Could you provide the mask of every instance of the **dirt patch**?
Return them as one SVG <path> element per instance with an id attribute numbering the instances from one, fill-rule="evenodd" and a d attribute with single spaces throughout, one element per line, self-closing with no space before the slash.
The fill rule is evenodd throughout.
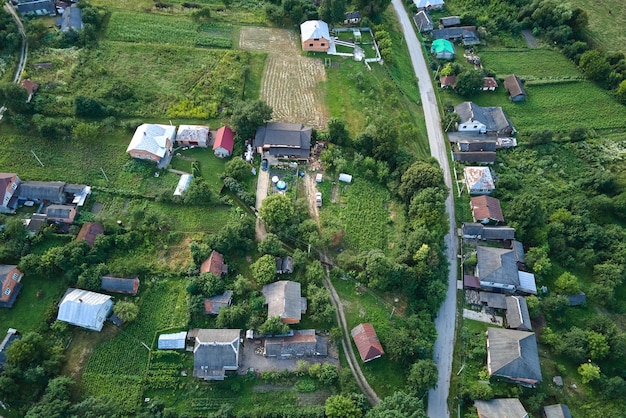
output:
<path id="1" fill-rule="evenodd" d="M 312 176 L 308 173 L 305 173 L 304 179 L 304 183 L 307 195 L 307 199 L 310 217 L 317 223 L 319 229 L 320 225 L 318 207 L 317 208 L 315 196 L 317 191 L 316 183 Z"/>
<path id="2" fill-rule="evenodd" d="M 164 252 L 161 258 L 161 262 L 166 263 L 170 269 L 176 270 L 186 266 L 192 261 L 192 258 L 190 249 L 190 245 L 192 241 L 192 237 L 187 237 L 181 242 L 173 245 L 169 245 L 168 249 Z"/>
<path id="3" fill-rule="evenodd" d="M 96 215 L 100 213 L 102 211 L 103 205 L 102 203 L 98 202 L 94 202 L 91 209 L 92 213 L 96 214 Z"/>
<path id="4" fill-rule="evenodd" d="M 331 196 L 331 202 L 333 203 L 337 203 L 339 198 L 339 188 L 337 184 L 334 184 L 332 189 Z"/>
<path id="5" fill-rule="evenodd" d="M 75 330 L 70 344 L 65 353 L 66 360 L 62 370 L 62 374 L 70 377 L 76 381 L 79 381 L 86 365 L 92 353 L 94 347 L 102 341 L 114 338 L 118 333 L 119 329 L 115 326 L 107 322 L 100 333 L 96 333 L 83 330 Z"/>
<path id="6" fill-rule="evenodd" d="M 326 81 L 325 69 L 320 59 L 304 57 L 300 55 L 297 35 L 292 31 L 279 29 L 243 27 L 240 34 L 240 49 L 268 52 L 261 89 L 261 99 L 266 101 L 273 109 L 273 119 L 279 121 L 301 123 L 319 129 L 325 129 L 329 116 L 329 112 L 326 106 L 323 89 L 318 89 L 318 84 Z"/>

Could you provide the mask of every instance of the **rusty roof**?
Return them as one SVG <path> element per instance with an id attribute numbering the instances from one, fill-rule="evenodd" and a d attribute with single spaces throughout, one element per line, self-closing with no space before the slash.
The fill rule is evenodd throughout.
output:
<path id="1" fill-rule="evenodd" d="M 472 197 L 470 204 L 474 220 L 478 222 L 479 220 L 490 219 L 499 222 L 504 222 L 504 218 L 500 203 L 498 199 L 488 196 L 479 196 L 477 197 Z"/>
<path id="2" fill-rule="evenodd" d="M 352 329 L 351 333 L 360 355 L 363 362 L 367 362 L 375 359 L 381 356 L 384 352 L 383 348 L 371 323 L 358 324 L 356 327 Z"/>

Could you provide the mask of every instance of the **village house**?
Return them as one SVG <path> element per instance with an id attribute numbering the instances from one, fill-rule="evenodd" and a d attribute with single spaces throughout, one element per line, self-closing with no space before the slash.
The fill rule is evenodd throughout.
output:
<path id="1" fill-rule="evenodd" d="M 90 330 L 101 331 L 104 323 L 111 311 L 113 306 L 113 302 L 111 296 L 80 289 L 68 288 L 59 305 L 57 320 Z"/>
<path id="2" fill-rule="evenodd" d="M 159 167 L 167 166 L 171 157 L 172 148 L 176 135 L 176 127 L 169 125 L 147 124 L 142 124 L 136 130 L 126 152 L 133 158 L 156 162 Z"/>
<path id="3" fill-rule="evenodd" d="M 277 122 L 270 122 L 265 126 L 258 127 L 255 137 L 254 146 L 260 154 L 266 153 L 273 157 L 278 158 L 301 160 L 308 160 L 310 153 L 311 146 L 312 128 L 300 124 Z"/>
<path id="4" fill-rule="evenodd" d="M 137 275 L 133 278 L 120 278 L 106 275 L 101 278 L 101 289 L 108 292 L 127 294 L 134 296 L 139 292 L 140 281 Z"/>
<path id="5" fill-rule="evenodd" d="M 54 2 L 50 0 L 13 0 L 12 2 L 16 5 L 17 9 L 22 16 L 56 16 L 56 8 Z"/>
<path id="6" fill-rule="evenodd" d="M 465 183 L 469 194 L 472 195 L 479 195 L 477 194 L 487 195 L 491 193 L 495 190 L 495 184 L 489 168 L 487 167 L 465 167 L 464 170 Z"/>
<path id="7" fill-rule="evenodd" d="M 187 334 L 187 338 L 195 340 L 193 349 L 194 357 L 194 363 L 193 376 L 207 381 L 220 380 L 224 380 L 227 371 L 235 371 L 239 368 L 240 329 L 194 329 Z"/>
<path id="8" fill-rule="evenodd" d="M 295 324 L 300 322 L 302 314 L 306 313 L 307 305 L 306 298 L 301 296 L 301 284 L 297 282 L 281 280 L 270 284 L 264 285 L 262 291 L 265 301 L 268 306 L 268 318 L 279 316 L 283 323 L 290 324 Z"/>
<path id="9" fill-rule="evenodd" d="M 515 132 L 513 126 L 504 113 L 501 107 L 482 107 L 477 105 L 472 102 L 464 102 L 454 107 L 455 111 L 459 116 L 460 120 L 457 124 L 457 130 L 460 132 L 471 132 L 484 134 L 509 135 Z"/>
<path id="10" fill-rule="evenodd" d="M 534 333 L 500 328 L 488 328 L 486 333 L 487 337 L 487 369 L 490 376 L 527 387 L 535 387 L 542 379 L 536 337 Z"/>
<path id="11" fill-rule="evenodd" d="M 223 158 L 231 156 L 233 151 L 234 145 L 234 134 L 232 130 L 227 126 L 223 126 L 216 131 L 213 147 L 214 154 L 218 157 Z"/>
<path id="12" fill-rule="evenodd" d="M 506 318 L 507 328 L 523 331 L 532 331 L 532 326 L 529 311 L 525 297 L 519 296 L 506 296 Z"/>
<path id="13" fill-rule="evenodd" d="M 415 5 L 418 10 L 439 10 L 443 9 L 444 5 L 444 0 L 413 0 L 413 1 Z"/>
<path id="14" fill-rule="evenodd" d="M 351 335 L 359 352 L 361 358 L 364 363 L 381 357 L 384 353 L 384 351 L 372 324 L 370 323 L 364 323 L 358 325 L 351 330 Z"/>
<path id="15" fill-rule="evenodd" d="M 324 356 L 328 356 L 328 337 L 318 336 L 313 328 L 306 330 L 294 330 L 291 335 L 276 337 L 266 338 L 264 342 L 263 355 L 267 357 L 276 357 L 282 359 L 286 359 L 303 357 Z"/>
<path id="16" fill-rule="evenodd" d="M 224 261 L 223 255 L 217 251 L 213 250 L 208 258 L 201 264 L 200 271 L 202 273 L 211 273 L 218 277 L 222 277 L 228 273 L 228 265 Z"/>
<path id="17" fill-rule="evenodd" d="M 537 294 L 535 279 L 533 274 L 518 270 L 519 257 L 515 250 L 509 249 L 480 246 L 476 246 L 477 262 L 475 274 L 480 279 L 480 287 L 486 290 L 498 292 L 504 292 L 512 294 L 519 292 L 527 294 Z"/>
<path id="18" fill-rule="evenodd" d="M 428 13 L 424 10 L 420 10 L 417 14 L 414 15 L 413 19 L 417 28 L 421 32 L 429 32 L 433 30 L 434 24 Z"/>
<path id="19" fill-rule="evenodd" d="M 487 401 L 481 400 L 475 400 L 474 402 L 479 418 L 529 418 L 528 414 L 518 398 L 501 398 L 499 399 L 492 399 Z"/>
<path id="20" fill-rule="evenodd" d="M 445 39 L 437 39 L 433 41 L 430 52 L 435 55 L 436 59 L 443 59 L 450 60 L 454 59 L 455 51 L 454 47 L 451 42 Z"/>
<path id="21" fill-rule="evenodd" d="M 0 213 L 10 213 L 14 212 L 16 200 L 13 196 L 17 197 L 16 192 L 21 182 L 19 178 L 16 173 L 0 173 Z"/>
<path id="22" fill-rule="evenodd" d="M 326 22 L 319 20 L 309 20 L 300 25 L 302 51 L 327 52 L 330 46 L 331 40 L 328 25 Z"/>
<path id="23" fill-rule="evenodd" d="M 454 75 L 449 75 L 445 76 L 441 76 L 440 79 L 440 84 L 441 88 L 446 88 L 450 87 L 451 88 L 455 88 L 456 86 L 456 76 Z"/>
<path id="24" fill-rule="evenodd" d="M 12 308 L 22 287 L 21 281 L 24 274 L 18 269 L 16 265 L 0 265 L 0 308 Z"/>
<path id="25" fill-rule="evenodd" d="M 503 223 L 505 222 L 499 199 L 488 196 L 478 196 L 470 198 L 470 205 L 473 220 L 478 223 L 495 225 Z"/>
<path id="26" fill-rule="evenodd" d="M 453 42 L 462 41 L 464 46 L 469 46 L 479 44 L 480 40 L 475 26 L 463 26 L 461 27 L 450 27 L 442 29 L 436 29 L 432 31 L 432 37 L 436 40 L 446 40 Z"/>
<path id="27" fill-rule="evenodd" d="M 94 222 L 88 222 L 83 224 L 76 238 L 77 241 L 83 241 L 87 243 L 90 247 L 94 247 L 97 236 L 104 234 L 104 228 L 102 224 Z"/>
<path id="28" fill-rule="evenodd" d="M 571 413 L 567 405 L 561 404 L 556 404 L 554 405 L 548 405 L 543 408 L 543 418 L 572 418 Z"/>
<path id="29" fill-rule="evenodd" d="M 56 222 L 69 224 L 73 224 L 77 212 L 75 206 L 65 205 L 51 205 L 46 208 L 46 217 L 49 222 Z"/>
<path id="30" fill-rule="evenodd" d="M 205 148 L 208 147 L 209 137 L 210 128 L 208 126 L 190 125 L 180 125 L 176 137 L 176 141 L 179 145 L 184 146 L 196 146 Z"/>
<path id="31" fill-rule="evenodd" d="M 223 294 L 212 296 L 214 297 L 206 298 L 203 300 L 205 314 L 210 315 L 218 315 L 221 309 L 230 306 L 232 301 L 233 290 L 226 290 Z"/>
<path id="32" fill-rule="evenodd" d="M 62 17 L 57 19 L 56 22 L 57 26 L 60 28 L 61 32 L 67 32 L 72 31 L 76 32 L 83 29 L 82 11 L 75 3 L 70 7 L 66 7 L 63 12 Z"/>
<path id="33" fill-rule="evenodd" d="M 360 23 L 362 19 L 361 12 L 359 11 L 351 11 L 345 13 L 345 17 L 344 22 L 343 20 L 344 25 L 354 25 Z"/>
<path id="34" fill-rule="evenodd" d="M 510 75 L 504 79 L 504 88 L 508 91 L 510 100 L 513 102 L 522 102 L 526 100 L 526 92 L 523 86 L 521 79 L 515 75 Z"/>

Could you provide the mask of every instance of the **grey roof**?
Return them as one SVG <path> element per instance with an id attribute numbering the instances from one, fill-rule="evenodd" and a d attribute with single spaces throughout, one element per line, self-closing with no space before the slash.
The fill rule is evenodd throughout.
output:
<path id="1" fill-rule="evenodd" d="M 488 401 L 478 400 L 474 400 L 474 405 L 478 411 L 479 417 L 484 418 L 528 418 L 528 415 L 518 398 L 503 398 L 501 399 L 493 399 Z"/>
<path id="2" fill-rule="evenodd" d="M 513 241 L 512 244 L 512 249 L 514 252 L 516 261 L 520 263 L 524 263 L 525 261 L 525 255 L 523 247 L 523 244 L 519 241 Z"/>
<path id="3" fill-rule="evenodd" d="M 222 308 L 230 306 L 232 300 L 233 290 L 226 290 L 223 294 L 212 296 L 214 297 L 204 299 L 204 306 L 206 314 L 217 315 Z"/>
<path id="4" fill-rule="evenodd" d="M 70 6 L 72 7 L 65 7 L 62 17 L 57 19 L 57 24 L 60 28 L 62 32 L 74 31 L 78 31 L 83 29 L 82 12 L 80 8 L 75 5 Z"/>
<path id="5" fill-rule="evenodd" d="M 567 295 L 569 306 L 579 306 L 584 304 L 588 301 L 586 299 L 586 295 L 583 291 L 578 294 L 574 295 Z"/>
<path id="6" fill-rule="evenodd" d="M 194 367 L 193 376 L 199 378 L 206 380 L 223 380 L 225 375 L 225 370 L 237 370 L 239 357 L 240 329 L 200 329 L 197 333 L 194 348 Z"/>
<path id="7" fill-rule="evenodd" d="M 65 192 L 64 194 L 65 183 L 57 181 L 51 182 L 31 181 L 21 183 L 16 193 L 20 198 L 30 200 L 47 200 L 53 203 L 58 203 L 60 204 L 65 203 L 66 199 Z"/>
<path id="8" fill-rule="evenodd" d="M 262 147 L 271 154 L 279 156 L 283 155 L 287 156 L 294 155 L 304 157 L 308 157 L 311 146 L 311 142 L 312 128 L 299 124 L 276 122 L 270 122 L 265 126 L 260 126 L 257 130 L 254 142 L 254 147 Z"/>
<path id="9" fill-rule="evenodd" d="M 281 357 L 326 356 L 328 339 L 320 336 L 316 336 L 314 328 L 307 330 L 294 330 L 293 335 L 278 337 L 266 338 L 264 345 L 264 355 L 270 357 Z"/>
<path id="10" fill-rule="evenodd" d="M 293 262 L 293 258 L 289 256 L 287 256 L 282 258 L 280 257 L 276 257 L 276 266 L 277 272 L 278 274 L 282 274 L 293 273 L 294 269 Z"/>
<path id="11" fill-rule="evenodd" d="M 434 28 L 434 24 L 432 20 L 428 14 L 423 9 L 413 16 L 413 18 L 416 26 L 420 32 L 430 31 Z"/>
<path id="12" fill-rule="evenodd" d="M 445 39 L 451 41 L 462 40 L 464 45 L 474 45 L 480 43 L 480 40 L 474 26 L 467 26 L 463 27 L 456 27 L 441 29 L 437 29 L 432 31 L 433 39 Z"/>
<path id="13" fill-rule="evenodd" d="M 513 126 L 504 113 L 501 107 L 481 107 L 472 102 L 464 102 L 453 107 L 460 118 L 460 124 L 476 121 L 480 122 L 486 126 L 487 132 L 491 132 L 504 133 L 513 131 Z"/>
<path id="14" fill-rule="evenodd" d="M 268 284 L 263 286 L 262 292 L 265 298 L 266 303 L 268 306 L 268 318 L 279 316 L 282 320 L 300 321 L 303 310 L 301 292 L 301 285 L 297 282 L 283 280 Z"/>
<path id="15" fill-rule="evenodd" d="M 496 160 L 496 152 L 453 152 L 453 157 L 454 161 L 464 162 L 481 163 L 494 163 Z"/>
<path id="16" fill-rule="evenodd" d="M 462 232 L 464 237 L 465 237 L 472 238 L 470 237 L 480 238 L 482 235 L 484 227 L 485 226 L 480 223 L 463 223 L 462 226 Z"/>
<path id="17" fill-rule="evenodd" d="M 48 218 L 56 218 L 61 219 L 68 220 L 72 223 L 75 213 L 75 209 L 73 206 L 65 205 L 51 205 L 46 208 L 46 214 Z"/>
<path id="18" fill-rule="evenodd" d="M 9 328 L 6 335 L 0 344 L 0 373 L 2 372 L 3 366 L 6 362 L 6 351 L 11 344 L 16 340 L 21 339 L 20 334 L 14 328 Z"/>
<path id="19" fill-rule="evenodd" d="M 138 277 L 132 278 L 120 278 L 109 276 L 103 276 L 101 279 L 101 289 L 109 292 L 122 293 L 136 295 L 140 282 Z"/>
<path id="20" fill-rule="evenodd" d="M 346 12 L 345 14 L 345 18 L 346 20 L 355 19 L 361 19 L 361 15 L 360 11 L 352 11 L 350 12 Z"/>
<path id="21" fill-rule="evenodd" d="M 480 151 L 484 152 L 491 151 L 496 152 L 496 140 L 482 140 L 480 141 L 472 141 L 458 142 L 459 151 L 466 152 L 476 151 Z"/>
<path id="22" fill-rule="evenodd" d="M 495 241 L 506 240 L 513 240 L 514 238 L 515 229 L 510 227 L 498 226 L 487 226 L 480 223 L 463 223 L 462 229 L 464 238 L 475 238 L 485 240 L 491 240 Z"/>
<path id="23" fill-rule="evenodd" d="M 526 300 L 524 296 L 506 296 L 506 315 L 507 327 L 524 331 L 532 331 L 532 326 Z"/>
<path id="24" fill-rule="evenodd" d="M 573 418 L 567 405 L 561 404 L 556 404 L 554 405 L 544 406 L 544 412 L 545 418 Z"/>
<path id="25" fill-rule="evenodd" d="M 487 349 L 488 355 L 487 364 L 488 370 L 490 375 L 503 377 L 509 379 L 526 386 L 533 386 L 542 380 L 536 337 L 534 333 L 529 332 L 498 328 L 488 328 L 487 333 Z"/>
<path id="26" fill-rule="evenodd" d="M 446 16 L 448 17 L 443 17 L 439 19 L 439 23 L 444 27 L 448 27 L 460 25 L 461 21 L 460 16 Z"/>
<path id="27" fill-rule="evenodd" d="M 184 349 L 186 340 L 187 332 L 183 331 L 177 333 L 167 334 L 163 334 L 159 335 L 158 342 L 158 349 Z"/>
<path id="28" fill-rule="evenodd" d="M 504 294 L 499 293 L 495 293 L 480 291 L 479 295 L 481 303 L 485 303 L 488 307 L 498 309 L 506 309 L 507 307 L 506 298 Z"/>
<path id="29" fill-rule="evenodd" d="M 508 285 L 518 286 L 519 282 L 518 269 L 513 250 L 479 246 L 477 248 L 477 274 L 482 282 L 489 282 Z"/>
<path id="30" fill-rule="evenodd" d="M 18 11 L 23 15 L 35 15 L 39 16 L 56 15 L 56 8 L 53 1 L 49 0 L 36 0 L 38 1 L 20 2 L 17 6 Z"/>
<path id="31" fill-rule="evenodd" d="M 93 330 L 100 331 L 106 319 L 112 308 L 113 304 L 110 296 L 80 289 L 69 288 L 66 292 L 62 300 L 59 305 L 59 310 L 57 320 L 67 322 L 74 325 Z"/>

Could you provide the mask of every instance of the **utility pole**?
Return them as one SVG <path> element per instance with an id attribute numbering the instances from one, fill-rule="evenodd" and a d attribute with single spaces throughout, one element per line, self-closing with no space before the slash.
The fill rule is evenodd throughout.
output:
<path id="1" fill-rule="evenodd" d="M 44 165 L 32 149 L 31 152 L 41 166 L 42 167 L 44 167 Z"/>
<path id="2" fill-rule="evenodd" d="M 107 182 L 109 182 L 109 179 L 102 167 L 100 167 L 100 169 Z"/>

